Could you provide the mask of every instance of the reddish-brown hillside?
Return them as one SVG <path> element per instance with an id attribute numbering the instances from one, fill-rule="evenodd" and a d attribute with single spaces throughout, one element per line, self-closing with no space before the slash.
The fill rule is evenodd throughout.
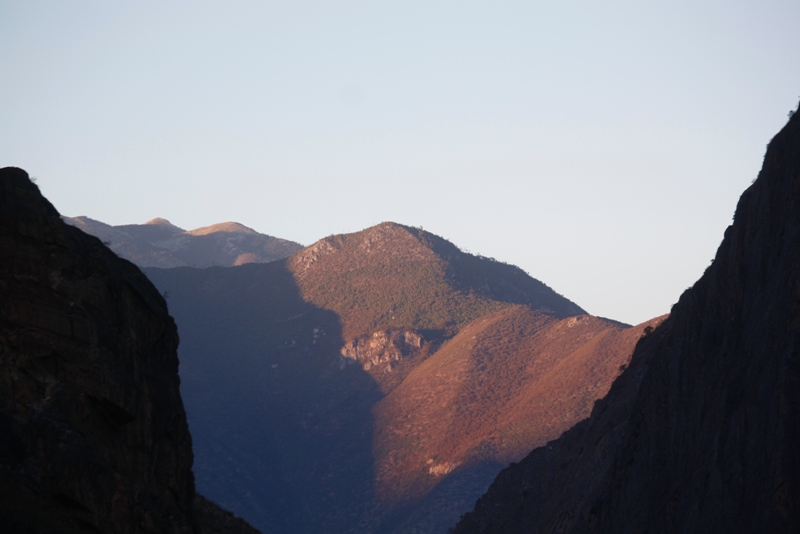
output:
<path id="1" fill-rule="evenodd" d="M 475 319 L 521 303 L 561 318 L 584 313 L 582 309 L 514 266 L 465 253 L 444 239 L 419 229 L 388 222 L 353 234 L 330 236 L 290 257 L 286 263 L 304 299 L 323 309 L 334 311 L 341 321 L 344 344 L 341 353 L 347 364 L 359 364 L 387 392 L 397 385 L 413 367 L 439 347 L 441 342 Z"/>
<path id="2" fill-rule="evenodd" d="M 642 330 L 585 315 L 579 307 L 515 267 L 465 253 L 443 239 L 423 231 L 388 222 L 354 234 L 328 237 L 283 261 L 235 268 L 148 270 L 152 280 L 170 295 L 169 302 L 180 328 L 182 386 L 195 443 L 198 486 L 210 496 L 269 532 L 442 532 L 471 505 L 505 463 L 519 458 L 532 447 L 558 435 L 584 416 L 621 370 Z M 247 477 L 230 477 L 231 472 L 247 473 Z"/>
<path id="3" fill-rule="evenodd" d="M 521 459 L 532 447 L 546 443 L 589 415 L 595 401 L 605 395 L 614 379 L 627 366 L 632 350 L 645 328 L 662 320 L 657 319 L 634 328 L 588 315 L 560 319 L 522 306 L 515 306 L 480 318 L 469 324 L 432 356 L 415 368 L 401 384 L 374 407 L 375 427 L 374 449 L 378 495 L 390 508 L 420 501 L 449 473 L 489 463 L 506 464 Z"/>

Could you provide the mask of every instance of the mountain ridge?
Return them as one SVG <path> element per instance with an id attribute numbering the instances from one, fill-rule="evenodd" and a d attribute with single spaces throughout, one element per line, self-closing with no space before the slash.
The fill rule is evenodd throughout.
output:
<path id="1" fill-rule="evenodd" d="M 585 311 L 517 267 L 463 252 L 450 242 L 420 229 L 391 222 L 384 222 L 359 232 L 329 236 L 296 253 L 287 259 L 287 266 L 294 274 L 305 297 L 321 307 L 335 311 L 343 316 L 354 311 L 372 317 L 344 320 L 345 337 L 362 334 L 379 327 L 410 327 L 420 329 L 445 328 L 446 322 L 454 319 L 460 326 L 476 318 L 475 312 L 459 317 L 459 308 L 477 307 L 495 312 L 501 304 L 523 304 L 562 316 L 581 314 Z M 406 294 L 407 287 L 416 290 L 417 294 Z"/>
<path id="2" fill-rule="evenodd" d="M 116 253 L 142 267 L 158 267 L 169 268 L 183 266 L 203 267 L 240 265 L 248 263 L 261 263 L 283 258 L 302 248 L 300 244 L 257 232 L 251 228 L 236 222 L 223 222 L 187 231 L 162 218 L 154 218 L 143 224 L 132 224 L 113 226 L 84 216 L 74 217 L 62 217 L 65 222 L 101 239 Z"/>
<path id="3" fill-rule="evenodd" d="M 196 446 L 199 487 L 213 498 L 267 531 L 309 533 L 443 531 L 486 487 L 505 462 L 516 459 L 541 439 L 551 439 L 588 414 L 593 401 L 603 394 L 628 358 L 645 325 L 634 327 L 581 314 L 584 310 L 516 267 L 466 253 L 439 236 L 395 223 L 383 223 L 352 234 L 329 236 L 287 258 L 269 263 L 234 267 L 145 269 L 159 289 L 169 294 L 170 308 L 181 328 L 182 386 Z M 560 398 L 561 413 L 533 410 L 542 420 L 534 432 L 519 427 L 531 403 L 545 404 Z M 536 383 L 540 366 L 559 378 L 563 393 Z M 516 369 L 493 377 L 494 386 L 481 385 L 481 377 L 493 376 L 487 366 Z M 502 418 L 489 404 L 499 394 L 512 415 Z M 254 482 L 236 480 L 223 484 L 231 469 L 250 473 Z M 527 341 L 523 332 L 540 332 L 541 351 Z M 453 438 L 474 427 L 472 434 L 459 448 Z M 590 389 L 576 386 L 588 375 L 593 380 Z M 455 413 L 465 422 L 448 431 Z"/>

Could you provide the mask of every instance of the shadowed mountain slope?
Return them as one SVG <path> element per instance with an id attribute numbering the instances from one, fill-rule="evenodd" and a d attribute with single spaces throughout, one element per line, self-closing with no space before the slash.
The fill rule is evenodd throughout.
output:
<path id="1" fill-rule="evenodd" d="M 759 178 L 741 196 L 732 226 L 728 228 L 714 260 L 699 281 L 682 295 L 668 319 L 638 345 L 628 369 L 613 385 L 608 396 L 597 405 L 591 417 L 565 434 L 562 438 L 532 452 L 523 462 L 502 472 L 487 493 L 455 529 L 455 533 L 538 532 L 800 532 L 800 114 L 795 114 L 769 145 Z"/>
<path id="2" fill-rule="evenodd" d="M 337 315 L 303 300 L 285 261 L 231 268 L 147 270 L 157 286 L 168 291 L 171 311 L 180 323 L 182 342 L 180 351 L 182 388 L 195 445 L 197 483 L 204 493 L 267 532 L 342 532 L 368 514 L 373 492 L 370 407 L 380 398 L 380 389 L 359 366 L 340 366 L 341 325 Z"/>
<path id="3" fill-rule="evenodd" d="M 191 442 L 179 389 L 176 328 L 162 297 L 136 266 L 115 256 L 95 238 L 61 222 L 59 214 L 20 168 L 0 168 L 0 373 L 0 531 L 29 533 L 171 533 L 254 532 L 250 527 L 195 494 Z"/>
<path id="4" fill-rule="evenodd" d="M 589 415 L 593 400 L 603 395 L 628 359 L 645 325 L 636 328 L 584 315 L 580 308 L 515 267 L 463 253 L 447 241 L 417 229 L 387 222 L 354 234 L 328 237 L 282 261 L 231 268 L 146 270 L 155 284 L 169 295 L 170 308 L 181 328 L 182 389 L 195 442 L 197 481 L 202 491 L 268 532 L 442 532 L 482 493 L 502 466 Z"/>
<path id="5" fill-rule="evenodd" d="M 143 224 L 113 226 L 83 216 L 74 218 L 63 217 L 65 222 L 99 238 L 120 256 L 142 267 L 173 267 L 186 266 L 199 267 L 240 265 L 248 263 L 263 263 L 286 257 L 302 248 L 300 244 L 259 233 L 252 229 L 235 222 L 228 222 L 186 231 L 161 218 L 153 219 Z"/>

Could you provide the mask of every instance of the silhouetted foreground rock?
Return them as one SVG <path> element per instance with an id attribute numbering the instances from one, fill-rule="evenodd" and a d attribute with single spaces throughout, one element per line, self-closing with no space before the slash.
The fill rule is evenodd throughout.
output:
<path id="1" fill-rule="evenodd" d="M 184 533 L 212 531 L 229 517 L 209 503 L 195 502 L 191 441 L 179 390 L 176 328 L 159 293 L 134 265 L 117 257 L 96 239 L 62 222 L 58 213 L 20 168 L 0 169 L 0 407 L 0 532 Z"/>
<path id="2" fill-rule="evenodd" d="M 614 384 L 608 396 L 596 405 L 592 417 L 500 474 L 494 484 L 456 528 L 455 533 L 524 532 L 800 532 L 800 114 L 796 114 L 770 144 L 758 179 L 741 197 L 732 226 L 726 232 L 715 259 L 699 281 L 682 295 L 668 319 L 638 345 L 629 368 Z"/>

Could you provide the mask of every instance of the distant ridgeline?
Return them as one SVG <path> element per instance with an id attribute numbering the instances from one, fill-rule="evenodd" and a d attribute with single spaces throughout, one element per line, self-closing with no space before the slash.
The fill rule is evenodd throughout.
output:
<path id="1" fill-rule="evenodd" d="M 160 267 L 165 268 L 185 266 L 200 267 L 241 265 L 248 263 L 263 263 L 286 257 L 302 248 L 300 244 L 259 233 L 252 229 L 234 222 L 228 222 L 186 231 L 161 218 L 153 219 L 141 225 L 134 224 L 113 226 L 83 216 L 74 218 L 63 217 L 64 221 L 100 239 L 116 253 L 142 267 Z"/>
<path id="2" fill-rule="evenodd" d="M 150 279 L 165 293 L 180 330 L 181 385 L 194 442 L 198 488 L 266 532 L 305 533 L 364 533 L 444 532 L 465 513 L 503 467 L 557 436 L 585 417 L 628 362 L 632 349 L 649 323 L 634 327 L 594 317 L 516 267 L 462 252 L 446 240 L 418 229 L 389 222 L 353 234 L 330 236 L 285 258 L 269 263 L 205 269 L 145 269 Z"/>
<path id="3" fill-rule="evenodd" d="M 457 534 L 527 532 L 655 532 L 800 533 L 800 114 L 795 114 L 770 143 L 758 178 L 743 194 L 715 258 L 700 280 L 683 294 L 666 321 L 638 345 L 629 366 L 587 420 L 502 473 L 455 530 Z"/>

